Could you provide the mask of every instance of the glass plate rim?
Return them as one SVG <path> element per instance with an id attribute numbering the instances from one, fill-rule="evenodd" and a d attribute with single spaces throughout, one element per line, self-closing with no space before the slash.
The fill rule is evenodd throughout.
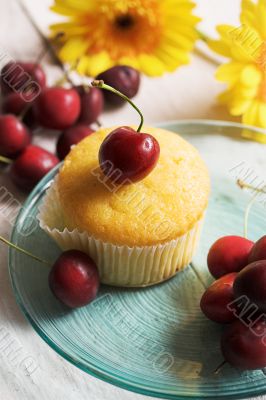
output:
<path id="1" fill-rule="evenodd" d="M 62 349 L 51 341 L 49 337 L 42 331 L 28 312 L 21 299 L 16 288 L 16 284 L 11 271 L 13 249 L 9 247 L 8 256 L 8 265 L 9 277 L 14 295 L 16 301 L 24 316 L 28 321 L 39 336 L 58 354 L 73 365 L 88 374 L 105 382 L 132 392 L 156 398 L 160 398 L 176 400 L 197 399 L 199 394 L 194 394 L 178 395 L 170 392 L 166 393 L 144 388 L 137 384 L 125 381 L 121 377 L 117 377 L 100 369 L 90 363 L 89 367 L 84 365 L 79 361 L 70 356 Z M 169 120 L 152 124 L 157 127 L 166 128 L 171 125 L 195 125 L 219 127 L 229 127 L 243 129 L 248 129 L 255 132 L 266 134 L 266 130 L 256 127 L 235 122 L 218 120 L 200 119 L 182 119 L 178 120 Z M 54 168 L 39 182 L 28 196 L 17 216 L 14 227 L 11 233 L 11 242 L 16 243 L 16 231 L 15 227 L 19 221 L 23 214 L 25 209 L 39 196 L 45 186 L 60 168 L 61 163 Z M 216 392 L 215 397 L 219 399 L 242 399 L 244 394 L 245 397 L 251 396 L 252 397 L 266 394 L 266 384 L 263 388 L 259 387 L 253 390 L 238 394 L 220 395 Z M 200 393 L 201 399 L 209 399 L 213 398 L 214 393 L 207 394 Z"/>
<path id="2" fill-rule="evenodd" d="M 241 129 L 246 129 L 252 131 L 256 133 L 261 133 L 265 135 L 266 135 L 266 129 L 250 125 L 244 124 L 240 122 L 222 120 L 200 119 L 175 119 L 171 120 L 161 121 L 154 124 L 155 127 L 159 127 L 166 126 L 174 124 L 175 125 L 198 125 L 207 126 L 220 127 L 224 127 L 228 128 L 229 127 Z M 251 139 L 243 138 L 248 141 Z"/>

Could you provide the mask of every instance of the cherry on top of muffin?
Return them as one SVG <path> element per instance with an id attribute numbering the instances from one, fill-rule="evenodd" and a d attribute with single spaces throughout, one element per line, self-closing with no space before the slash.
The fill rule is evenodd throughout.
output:
<path id="1" fill-rule="evenodd" d="M 104 89 L 119 96 L 130 103 L 135 110 L 140 114 L 141 121 L 137 130 L 127 126 L 123 126 L 119 127 L 110 133 L 104 140 L 99 149 L 99 164 L 104 175 L 116 184 L 132 183 L 144 179 L 155 167 L 158 161 L 160 153 L 160 147 L 158 141 L 150 134 L 141 132 L 144 119 L 140 110 L 128 97 L 112 87 L 106 84 L 101 80 L 92 81 L 92 86 Z"/>

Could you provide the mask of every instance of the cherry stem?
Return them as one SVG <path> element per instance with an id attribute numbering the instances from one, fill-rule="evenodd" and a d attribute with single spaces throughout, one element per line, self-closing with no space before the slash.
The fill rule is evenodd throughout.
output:
<path id="1" fill-rule="evenodd" d="M 63 63 L 60 59 L 55 50 L 52 42 L 56 41 L 60 38 L 64 36 L 66 34 L 63 32 L 59 32 L 55 37 L 51 39 L 51 41 L 48 39 L 42 34 L 41 35 L 46 47 L 50 53 L 56 64 L 61 68 L 64 73 L 66 79 L 72 86 L 73 84 L 73 83 Z"/>
<path id="2" fill-rule="evenodd" d="M 210 39 L 205 33 L 198 29 L 196 31 L 198 35 L 200 40 L 204 41 L 206 44 Z"/>
<path id="3" fill-rule="evenodd" d="M 44 264 L 46 264 L 50 266 L 50 263 L 45 260 L 42 259 L 27 251 L 12 243 L 8 240 L 1 236 L 0 237 L 0 241 L 1 241 L 11 247 L 21 252 L 22 253 L 27 254 L 25 255 L 29 256 L 34 259 Z"/>
<path id="4" fill-rule="evenodd" d="M 59 32 L 54 38 L 48 39 L 43 33 L 33 18 L 29 11 L 23 3 L 22 1 L 19 1 L 20 6 L 24 12 L 27 16 L 28 19 L 35 30 L 42 40 L 44 45 L 48 50 L 55 63 L 65 72 L 66 72 L 65 68 L 63 63 L 58 56 L 54 48 L 52 41 L 59 38 L 64 36 L 65 34 L 63 31 Z M 71 84 L 73 82 L 69 81 L 70 85 Z M 68 77 L 66 77 L 67 79 L 68 81 Z"/>
<path id="5" fill-rule="evenodd" d="M 66 81 L 73 87 L 75 86 L 74 83 L 69 74 L 69 72 L 73 71 L 77 66 L 79 62 L 79 60 L 70 67 L 69 70 L 66 69 L 63 63 L 59 60 L 60 61 L 58 64 L 60 68 L 61 68 L 63 72 L 63 76 L 54 84 L 57 86 L 62 86 Z"/>
<path id="6" fill-rule="evenodd" d="M 0 155 L 0 162 L 2 162 L 6 164 L 10 164 L 14 161 L 11 159 Z"/>
<path id="7" fill-rule="evenodd" d="M 47 46 L 46 47 L 42 49 L 35 61 L 34 66 L 33 72 L 35 72 L 38 67 L 39 64 L 42 60 L 46 54 L 48 50 L 49 50 Z M 19 118 L 22 122 L 26 114 L 32 107 L 32 101 L 29 101 L 28 103 L 23 109 L 19 115 Z M 64 33 L 63 32 L 59 32 L 58 35 L 57 33 L 53 39 L 54 40 L 56 41 L 64 35 Z"/>
<path id="8" fill-rule="evenodd" d="M 252 207 L 256 200 L 259 193 L 256 193 L 251 199 L 248 204 L 246 208 L 244 222 L 244 237 L 247 238 L 248 238 L 248 224 L 250 212 Z"/>
<path id="9" fill-rule="evenodd" d="M 95 80 L 91 82 L 91 84 L 93 87 L 97 87 L 101 89 L 104 89 L 113 93 L 117 95 L 127 101 L 138 113 L 140 115 L 141 121 L 137 130 L 137 132 L 140 132 L 143 125 L 144 119 L 143 115 L 137 106 L 125 95 L 119 91 L 110 86 L 106 84 L 105 84 L 103 80 Z"/>
<path id="10" fill-rule="evenodd" d="M 220 373 L 220 372 L 224 366 L 226 363 L 227 365 L 227 361 L 223 360 L 223 362 L 219 365 L 218 366 L 214 371 L 213 373 L 216 375 Z"/>
<path id="11" fill-rule="evenodd" d="M 43 33 L 30 13 L 28 9 L 24 4 L 24 2 L 20 0 L 19 5 L 26 15 L 32 26 L 42 40 L 44 45 L 48 50 L 50 54 L 58 66 L 59 65 L 64 70 L 64 66 L 57 54 L 51 42 L 54 38 L 48 39 Z M 59 36 L 63 36 L 65 33 L 62 31 L 55 36 L 55 38 L 59 38 Z"/>
<path id="12" fill-rule="evenodd" d="M 245 211 L 244 224 L 244 237 L 247 238 L 248 236 L 248 224 L 250 212 L 252 207 L 256 200 L 258 195 L 262 193 L 265 193 L 266 195 L 266 192 L 264 188 L 256 188 L 251 185 L 247 184 L 241 180 L 239 178 L 237 181 L 238 186 L 242 189 L 250 189 L 254 191 L 255 193 L 254 195 L 249 202 L 247 206 Z"/>
<path id="13" fill-rule="evenodd" d="M 30 100 L 26 106 L 24 106 L 24 107 L 20 114 L 19 113 L 18 118 L 21 119 L 19 120 L 23 122 L 23 120 L 26 114 L 32 107 L 32 103 Z"/>
<path id="14" fill-rule="evenodd" d="M 238 179 L 237 182 L 238 186 L 242 189 L 249 189 L 259 193 L 263 193 L 266 194 L 266 189 L 265 187 L 261 188 L 257 188 L 242 181 L 243 180 Z"/>
<path id="15" fill-rule="evenodd" d="M 64 75 L 64 79 L 68 81 L 71 86 L 73 86 L 73 82 L 69 75 L 69 73 L 62 61 L 61 61 L 54 48 L 53 43 L 53 42 L 57 42 L 60 38 L 64 36 L 66 34 L 62 31 L 60 32 L 58 32 L 57 35 L 49 40 L 45 36 L 41 34 L 42 37 L 45 43 L 46 48 L 47 48 L 55 62 L 60 68 L 63 71 Z M 62 77 L 60 80 L 61 83 L 62 79 Z"/>
<path id="16" fill-rule="evenodd" d="M 69 74 L 69 72 L 70 72 L 76 69 L 79 63 L 79 58 L 77 61 L 70 66 L 69 70 L 68 70 L 64 67 L 63 66 L 64 76 L 65 78 L 71 85 L 73 87 L 75 86 L 72 79 L 71 78 Z"/>
<path id="17" fill-rule="evenodd" d="M 57 85 L 61 85 L 66 81 L 73 87 L 75 86 L 73 81 L 68 73 L 74 70 L 76 70 L 80 60 L 78 58 L 75 63 L 72 64 L 68 70 L 66 69 L 64 65 L 58 57 L 57 55 L 58 60 L 58 64 L 64 73 L 62 78 L 58 81 Z M 85 87 L 85 85 L 82 86 Z"/>
<path id="18" fill-rule="evenodd" d="M 38 65 L 42 60 L 46 54 L 48 50 L 49 49 L 46 48 L 42 49 L 35 61 L 35 66 L 34 73 L 36 69 L 37 69 Z"/>

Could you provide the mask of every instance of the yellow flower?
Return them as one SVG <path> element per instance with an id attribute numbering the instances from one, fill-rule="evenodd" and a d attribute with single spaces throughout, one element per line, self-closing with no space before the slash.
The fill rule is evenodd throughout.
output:
<path id="1" fill-rule="evenodd" d="M 178 66 L 189 63 L 189 52 L 193 49 L 195 41 L 198 37 L 195 28 L 200 19 L 192 14 L 194 3 L 189 0 L 55 0 L 55 4 L 51 7 L 53 11 L 66 17 L 66 21 L 50 26 L 53 33 L 65 32 L 64 41 L 59 53 L 61 60 L 72 64 L 78 61 L 78 73 L 93 76 L 112 66 L 125 64 L 134 67 L 148 75 L 153 76 L 160 75 L 167 71 L 174 71 Z"/>
<path id="2" fill-rule="evenodd" d="M 227 84 L 227 90 L 219 96 L 220 101 L 228 107 L 231 114 L 235 116 L 242 116 L 242 123 L 250 125 L 254 125 L 262 128 L 266 128 L 266 0 L 258 0 L 255 2 L 251 0 L 242 0 L 242 9 L 240 20 L 242 25 L 238 27 L 227 25 L 221 25 L 216 28 L 220 36 L 220 40 L 209 40 L 209 46 L 216 52 L 229 59 L 229 61 L 219 67 L 216 73 L 217 79 Z M 266 143 L 266 135 L 245 130 L 244 135 L 259 141 Z"/>

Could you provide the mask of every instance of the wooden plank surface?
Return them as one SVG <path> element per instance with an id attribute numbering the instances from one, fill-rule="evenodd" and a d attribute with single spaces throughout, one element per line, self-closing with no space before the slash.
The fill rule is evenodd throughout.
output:
<path id="1" fill-rule="evenodd" d="M 146 397 L 127 392 L 102 382 L 84 373 L 65 361 L 45 344 L 25 320 L 17 306 L 10 285 L 7 268 L 7 249 L 1 245 L 0 250 L 1 261 L 0 270 L 0 400 L 7 400 L 104 400 L 121 399 L 125 400 L 142 399 Z M 217 105 L 215 97 L 222 87 L 214 79 L 215 65 L 198 55 L 194 55 L 192 62 L 189 66 L 181 68 L 173 74 L 154 79 L 143 78 L 142 86 L 135 102 L 140 105 L 146 118 L 146 123 L 150 124 L 160 121 L 191 118 L 231 119 L 225 109 Z M 21 0 L 22 4 L 29 11 L 25 11 L 18 0 L 0 0 L 0 48 L 16 59 L 30 60 L 35 58 L 42 46 L 42 42 L 26 15 L 30 13 L 42 31 L 46 33 L 48 24 L 57 18 L 48 10 L 51 0 Z M 205 17 L 204 29 L 213 34 L 215 22 L 236 22 L 240 1 L 236 0 L 198 0 L 198 12 Z M 101 119 L 105 125 L 125 124 L 136 123 L 136 114 L 128 105 L 115 112 L 107 112 Z M 11 184 L 3 169 L 0 178 L 0 185 L 6 188 L 17 201 L 23 202 L 25 196 Z M 51 85 L 60 75 L 60 70 L 52 64 L 47 56 L 44 63 Z M 42 133 L 36 137 L 35 142 L 40 144 L 53 151 L 55 142 L 50 134 Z M 8 236 L 12 227 L 7 219 L 3 218 L 0 213 L 0 235 Z M 24 363 L 31 363 L 31 369 L 37 368 L 29 377 L 26 372 Z M 21 356 L 16 358 L 16 354 Z"/>

